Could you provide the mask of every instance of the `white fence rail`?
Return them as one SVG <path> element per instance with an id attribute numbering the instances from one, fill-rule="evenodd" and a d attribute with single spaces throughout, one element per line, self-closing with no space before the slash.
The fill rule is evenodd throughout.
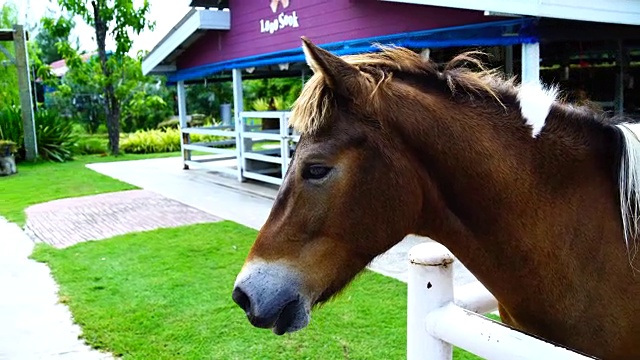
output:
<path id="1" fill-rule="evenodd" d="M 407 326 L 407 360 L 451 360 L 453 344 L 488 360 L 536 359 L 561 359 L 565 360 L 592 359 L 563 347 L 547 342 L 514 329 L 481 315 L 497 309 L 497 301 L 478 281 L 456 288 L 454 297 L 453 274 L 454 257 L 443 245 L 433 242 L 416 245 L 409 251 Z"/>
<path id="2" fill-rule="evenodd" d="M 251 179 L 273 184 L 280 185 L 288 168 L 291 158 L 299 137 L 288 125 L 290 111 L 265 111 L 261 112 L 248 111 L 240 113 L 239 119 L 235 120 L 235 125 L 227 124 L 204 127 L 185 127 L 181 129 L 183 139 L 182 150 L 185 167 L 198 167 L 236 175 L 239 180 Z M 191 134 L 223 136 L 223 140 L 195 143 L 191 141 Z M 203 159 L 192 160 L 191 151 L 197 151 L 212 154 Z M 273 129 L 265 129 L 263 125 L 264 120 L 276 120 L 279 126 Z"/>

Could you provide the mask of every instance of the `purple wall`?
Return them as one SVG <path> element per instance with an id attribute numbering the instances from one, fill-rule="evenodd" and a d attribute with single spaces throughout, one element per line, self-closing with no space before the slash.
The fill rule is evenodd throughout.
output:
<path id="1" fill-rule="evenodd" d="M 231 31 L 209 31 L 181 55 L 177 62 L 178 70 L 239 58 L 300 47 L 300 36 L 305 35 L 317 44 L 321 44 L 369 37 L 491 21 L 497 19 L 484 16 L 482 12 L 371 0 L 285 0 L 280 3 L 275 14 L 270 7 L 271 0 L 230 0 L 231 18 Z M 299 27 L 285 26 L 272 33 L 261 31 L 263 26 L 268 27 L 263 20 L 273 20 L 282 14 L 293 15 L 294 11 Z M 287 8 L 283 8 L 283 3 L 289 3 Z"/>

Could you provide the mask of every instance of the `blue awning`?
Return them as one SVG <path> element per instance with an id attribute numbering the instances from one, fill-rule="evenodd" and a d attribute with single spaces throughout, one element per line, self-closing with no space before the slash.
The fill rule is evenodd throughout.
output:
<path id="1" fill-rule="evenodd" d="M 436 48 L 474 46 L 503 46 L 538 42 L 537 29 L 537 18 L 519 18 L 515 19 L 420 31 L 403 33 L 324 44 L 319 46 L 337 55 L 345 55 L 376 51 L 378 50 L 373 44 L 379 44 L 401 46 L 411 48 Z M 292 49 L 204 65 L 178 71 L 169 77 L 169 83 L 191 80 L 201 79 L 226 70 L 265 66 L 279 64 L 306 61 L 301 47 Z"/>

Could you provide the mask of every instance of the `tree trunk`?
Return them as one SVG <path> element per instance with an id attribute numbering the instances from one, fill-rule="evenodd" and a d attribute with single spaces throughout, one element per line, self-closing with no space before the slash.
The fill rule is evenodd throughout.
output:
<path id="1" fill-rule="evenodd" d="M 106 122 L 108 132 L 110 152 L 114 155 L 119 155 L 120 116 L 120 104 L 115 94 L 112 76 L 112 72 L 107 63 L 106 48 L 106 37 L 108 25 L 101 15 L 100 10 L 106 8 L 105 0 L 96 0 L 91 2 L 94 13 L 94 23 L 96 34 L 96 39 L 98 47 L 98 53 L 103 74 L 105 77 L 105 97 L 104 102 Z"/>
<path id="2" fill-rule="evenodd" d="M 120 104 L 115 95 L 113 85 L 109 84 L 105 89 L 105 102 L 107 110 L 106 111 L 106 117 L 110 151 L 114 155 L 118 155 L 119 153 L 120 118 Z"/>

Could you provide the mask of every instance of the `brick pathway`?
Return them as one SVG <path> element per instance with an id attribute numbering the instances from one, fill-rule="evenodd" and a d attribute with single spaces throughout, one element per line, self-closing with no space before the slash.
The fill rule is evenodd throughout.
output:
<path id="1" fill-rule="evenodd" d="M 44 242 L 59 248 L 70 246 L 83 241 L 103 239 L 132 232 L 149 230 L 193 224 L 219 221 L 219 218 L 179 202 L 145 190 L 132 190 L 75 198 L 58 200 L 32 206 L 26 209 L 27 220 L 25 229 L 34 240 Z"/>

